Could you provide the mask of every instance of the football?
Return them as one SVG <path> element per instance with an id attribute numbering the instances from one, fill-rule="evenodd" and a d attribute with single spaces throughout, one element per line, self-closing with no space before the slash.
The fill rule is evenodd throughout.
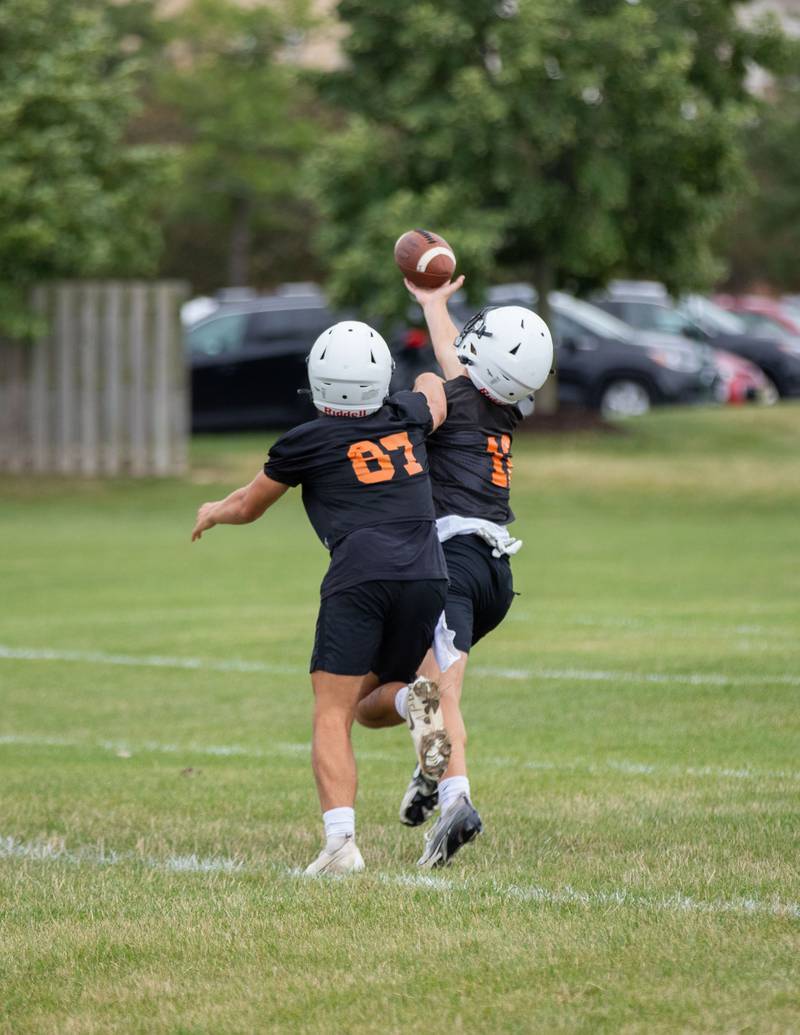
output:
<path id="1" fill-rule="evenodd" d="M 403 274 L 418 287 L 430 289 L 436 288 L 449 281 L 453 275 L 456 265 L 456 259 L 453 251 L 445 239 L 429 230 L 415 229 L 405 233 L 397 240 L 394 250 L 395 262 Z"/>

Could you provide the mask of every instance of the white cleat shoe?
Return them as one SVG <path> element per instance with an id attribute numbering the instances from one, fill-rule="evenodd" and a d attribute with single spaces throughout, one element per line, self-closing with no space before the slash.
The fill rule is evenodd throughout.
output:
<path id="1" fill-rule="evenodd" d="M 421 774 L 428 779 L 438 783 L 447 768 L 451 752 L 451 745 L 445 727 L 440 705 L 440 694 L 438 684 L 423 677 L 418 677 L 409 687 L 407 702 L 408 717 L 407 721 L 416 752 Z"/>
<path id="2" fill-rule="evenodd" d="M 365 864 L 351 834 L 339 839 L 340 843 L 325 847 L 317 858 L 304 870 L 304 875 L 309 876 L 336 875 L 360 872 L 364 870 Z"/>

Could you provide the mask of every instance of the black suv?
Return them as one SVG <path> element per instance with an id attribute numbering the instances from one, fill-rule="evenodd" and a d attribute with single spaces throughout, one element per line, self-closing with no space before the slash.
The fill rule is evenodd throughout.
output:
<path id="1" fill-rule="evenodd" d="M 743 320 L 701 296 L 689 295 L 677 305 L 673 304 L 662 284 L 648 282 L 613 282 L 606 291 L 592 296 L 593 303 L 640 331 L 679 334 L 740 355 L 760 367 L 780 395 L 786 397 L 800 395 L 800 342 L 788 338 L 761 337 L 748 330 Z"/>
<path id="2" fill-rule="evenodd" d="M 298 394 L 298 390 L 307 388 L 306 358 L 318 334 L 339 320 L 353 318 L 352 314 L 331 312 L 322 294 L 310 284 L 299 291 L 290 289 L 273 295 L 222 301 L 213 312 L 187 327 L 185 334 L 191 377 L 193 430 L 238 429 L 289 426 L 313 418 L 317 413 L 307 394 Z M 413 331 L 396 334 L 389 343 L 396 365 L 391 390 L 411 386 L 417 373 L 430 368 L 425 336 Z"/>
<path id="3" fill-rule="evenodd" d="M 625 324 L 594 306 L 563 292 L 553 292 L 550 297 L 551 321 L 557 361 L 559 402 L 599 410 L 607 416 L 631 416 L 646 412 L 652 405 L 714 401 L 718 376 L 710 349 L 676 342 L 671 338 L 638 334 Z M 527 284 L 512 284 L 489 289 L 489 304 L 518 304 L 536 309 L 535 291 Z"/>

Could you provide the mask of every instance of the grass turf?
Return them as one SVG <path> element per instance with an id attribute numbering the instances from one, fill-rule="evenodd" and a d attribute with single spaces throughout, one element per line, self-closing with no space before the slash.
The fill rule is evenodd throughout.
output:
<path id="1" fill-rule="evenodd" d="M 626 425 L 624 434 L 520 437 L 515 449 L 514 503 L 525 548 L 513 561 L 519 598 L 504 625 L 474 652 L 465 696 L 474 796 L 487 825 L 484 837 L 430 881 L 415 872 L 421 834 L 399 826 L 395 812 L 411 766 L 405 731 L 356 732 L 361 781 L 357 828 L 369 871 L 356 879 L 309 884 L 293 872 L 316 854 L 321 836 L 307 753 L 311 701 L 306 668 L 325 558 L 293 493 L 253 527 L 217 530 L 189 546 L 194 509 L 258 471 L 269 437 L 212 437 L 195 440 L 192 478 L 180 483 L 87 483 L 6 478 L 1 484 L 2 596 L 0 665 L 0 1032 L 402 1032 L 414 1030 L 533 1032 L 799 1032 L 800 882 L 798 867 L 800 629 L 800 407 L 663 411 Z"/>

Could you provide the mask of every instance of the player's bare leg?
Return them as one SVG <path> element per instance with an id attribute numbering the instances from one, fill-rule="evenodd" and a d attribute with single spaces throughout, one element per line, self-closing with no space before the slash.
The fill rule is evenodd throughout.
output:
<path id="1" fill-rule="evenodd" d="M 455 662 L 443 673 L 438 669 L 433 651 L 429 651 L 420 667 L 420 674 L 439 684 L 441 705 L 445 723 L 451 746 L 449 763 L 442 779 L 467 775 L 466 753 L 467 733 L 460 707 L 463 686 L 468 658 L 468 654 L 459 651 L 459 660 Z"/>
<path id="2" fill-rule="evenodd" d="M 454 776 L 466 778 L 466 730 L 460 710 L 461 693 L 468 655 L 460 651 L 459 661 L 455 662 L 443 673 L 439 669 L 432 650 L 427 654 L 420 667 L 420 674 L 440 684 L 441 708 L 451 747 L 451 752 L 448 766 L 442 777 L 442 782 Z M 431 817 L 439 803 L 439 781 L 426 777 L 418 766 L 415 770 L 402 800 L 399 813 L 401 822 L 409 826 L 419 826 Z"/>
<path id="3" fill-rule="evenodd" d="M 408 825 L 419 825 L 432 815 L 438 800 L 441 810 L 441 816 L 426 838 L 424 851 L 417 864 L 426 868 L 445 865 L 460 848 L 475 838 L 482 828 L 480 817 L 471 802 L 466 762 L 466 729 L 460 709 L 461 696 L 468 657 L 466 653 L 460 651 L 460 658 L 442 674 L 437 667 L 432 651 L 428 653 L 420 669 L 428 678 L 438 678 L 441 683 L 441 705 L 452 746 L 450 763 L 438 787 L 427 782 L 419 771 L 415 771 L 401 805 L 400 819 Z"/>
<path id="4" fill-rule="evenodd" d="M 318 670 L 311 674 L 315 698 L 312 749 L 312 764 L 326 831 L 327 843 L 321 854 L 305 871 L 309 875 L 355 872 L 364 869 L 363 860 L 355 844 L 355 825 L 354 808 L 357 785 L 356 763 L 351 740 L 351 731 L 359 699 L 375 683 L 375 677 L 336 675 Z"/>
<path id="5" fill-rule="evenodd" d="M 397 710 L 395 704 L 398 691 L 402 689 L 404 684 L 398 681 L 383 684 L 372 689 L 359 701 L 356 712 L 356 722 L 368 728 L 382 728 L 394 726 L 405 722 L 404 718 Z"/>
<path id="6" fill-rule="evenodd" d="M 380 728 L 407 722 L 417 755 L 420 770 L 426 779 L 437 784 L 447 766 L 450 755 L 450 743 L 441 707 L 440 692 L 437 683 L 423 676 L 419 677 L 407 686 L 398 682 L 388 683 L 376 688 L 359 702 L 356 717 L 359 723 L 370 728 Z"/>

